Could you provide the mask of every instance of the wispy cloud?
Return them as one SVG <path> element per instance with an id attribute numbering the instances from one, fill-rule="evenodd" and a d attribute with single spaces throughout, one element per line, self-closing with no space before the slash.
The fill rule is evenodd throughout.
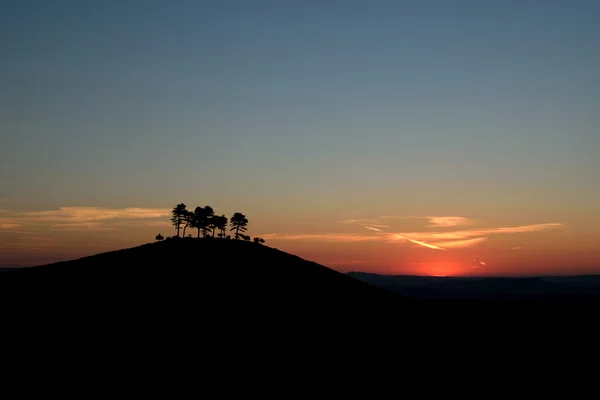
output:
<path id="1" fill-rule="evenodd" d="M 170 215 L 170 209 L 138 208 L 133 208 L 113 209 L 94 207 L 62 207 L 57 210 L 39 211 L 19 213 L 14 215 L 28 220 L 43 221 L 83 222 L 104 220 L 123 219 L 154 218 L 165 217 Z"/>
<path id="2" fill-rule="evenodd" d="M 402 232 L 392 233 L 397 237 L 401 237 L 410 240 L 417 244 L 425 243 L 426 247 L 447 248 L 461 248 L 474 246 L 488 239 L 488 235 L 514 233 L 522 233 L 542 231 L 551 229 L 561 227 L 562 223 L 546 223 L 511 227 L 502 227 L 474 230 L 467 230 L 448 232 Z"/>
<path id="3" fill-rule="evenodd" d="M 105 223 L 91 222 L 78 222 L 74 223 L 65 223 L 55 224 L 51 226 L 57 228 L 62 232 L 67 231 L 94 231 L 115 230 L 120 228 L 113 226 L 109 226 Z"/>
<path id="4" fill-rule="evenodd" d="M 153 226 L 154 227 L 170 227 L 173 225 L 168 222 L 162 221 L 149 221 L 137 220 L 135 221 L 124 221 L 116 222 L 115 224 L 116 226 L 135 227 Z"/>
<path id="5" fill-rule="evenodd" d="M 446 251 L 450 249 L 457 249 L 473 247 L 487 241 L 491 235 L 502 234 L 518 234 L 532 232 L 544 231 L 562 227 L 562 223 L 544 223 L 538 224 L 504 227 L 497 227 L 482 229 L 471 229 L 448 231 L 443 232 L 433 231 L 393 232 L 374 227 L 373 224 L 363 224 L 362 227 L 374 233 L 365 235 L 350 233 L 293 234 L 280 234 L 276 233 L 260 235 L 266 239 L 275 240 L 306 240 L 332 242 L 356 242 L 379 241 L 396 244 L 406 242 L 434 250 Z M 435 222 L 436 226 L 443 227 L 461 226 L 470 225 L 472 221 L 466 218 L 458 217 L 439 217 Z M 351 224 L 364 223 L 364 219 L 342 221 Z"/>
<path id="6" fill-rule="evenodd" d="M 0 234 L 6 233 L 7 234 L 20 234 L 35 235 L 39 235 L 40 233 L 41 232 L 30 231 L 26 231 L 14 229 L 0 229 Z"/>
<path id="7" fill-rule="evenodd" d="M 473 223 L 471 219 L 463 217 L 455 216 L 426 216 L 430 224 L 426 227 L 451 227 L 469 225 Z"/>
<path id="8" fill-rule="evenodd" d="M 36 230 L 42 230 L 50 228 L 62 231 L 89 230 L 113 230 L 122 225 L 127 226 L 158 226 L 165 227 L 169 225 L 166 221 L 158 220 L 170 216 L 171 209 L 153 208 L 124 208 L 116 209 L 97 207 L 62 207 L 55 210 L 50 210 L 23 212 L 14 212 L 6 211 L 2 214 L 5 218 L 0 218 L 0 231 L 18 227 Z"/>
<path id="9" fill-rule="evenodd" d="M 445 249 L 440 247 L 424 242 L 412 239 L 410 239 L 400 235 L 393 235 L 396 237 L 401 239 L 406 240 L 412 243 L 422 246 L 432 249 L 437 250 L 447 250 Z"/>
<path id="10" fill-rule="evenodd" d="M 9 229 L 16 228 L 21 226 L 20 224 L 12 223 L 4 223 L 0 222 L 0 229 Z"/>
<path id="11" fill-rule="evenodd" d="M 437 245 L 444 248 L 462 248 L 471 247 L 476 245 L 488 239 L 487 237 L 476 238 L 463 240 L 436 242 Z"/>
<path id="12" fill-rule="evenodd" d="M 310 234 L 283 234 L 274 233 L 270 234 L 258 235 L 264 239 L 277 240 L 306 240 L 330 242 L 350 242 L 373 241 L 377 241 L 381 239 L 380 237 L 372 235 L 346 234 L 340 233 Z"/>
<path id="13" fill-rule="evenodd" d="M 376 219 L 347 219 L 349 220 L 344 220 L 338 221 L 338 223 L 343 224 L 354 224 L 363 225 L 367 224 L 375 226 L 379 226 L 377 225 L 379 221 Z M 379 225 L 381 226 L 386 227 L 388 226 L 383 225 Z"/>

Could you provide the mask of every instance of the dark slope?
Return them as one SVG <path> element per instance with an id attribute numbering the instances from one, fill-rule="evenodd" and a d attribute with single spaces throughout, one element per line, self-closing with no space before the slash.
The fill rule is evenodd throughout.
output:
<path id="1" fill-rule="evenodd" d="M 58 317 L 79 318 L 100 318 L 126 323 L 171 320 L 178 324 L 183 321 L 206 322 L 212 324 L 225 324 L 276 325 L 280 323 L 307 324 L 339 323 L 357 325 L 381 321 L 383 315 L 392 315 L 406 308 L 407 301 L 400 296 L 352 278 L 320 265 L 263 245 L 233 240 L 209 239 L 180 239 L 148 244 L 133 248 L 105 253 L 76 260 L 28 268 L 0 275 L 0 296 L 5 306 Z"/>
<path id="2" fill-rule="evenodd" d="M 144 245 L 134 248 L 105 253 L 76 260 L 29 268 L 0 274 L 0 299 L 6 324 L 9 313 L 24 318 L 26 324 L 35 324 L 34 330 L 63 329 L 67 326 L 75 332 L 81 329 L 105 335 L 135 335 L 147 339 L 189 342 L 237 343 L 241 340 L 266 345 L 292 339 L 325 338 L 368 343 L 395 341 L 399 338 L 421 340 L 433 335 L 459 338 L 470 337 L 472 332 L 506 338 L 538 330 L 545 334 L 563 326 L 575 327 L 594 320 L 588 306 L 522 302 L 504 304 L 493 301 L 424 301 L 407 298 L 314 263 L 269 247 L 241 241 L 214 239 L 178 239 Z"/>

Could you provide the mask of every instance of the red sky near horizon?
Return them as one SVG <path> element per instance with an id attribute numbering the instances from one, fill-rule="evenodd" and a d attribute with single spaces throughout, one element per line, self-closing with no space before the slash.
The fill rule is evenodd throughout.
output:
<path id="1" fill-rule="evenodd" d="M 337 219 L 318 216 L 283 220 L 270 220 L 266 217 L 252 219 L 252 213 L 246 213 L 250 221 L 248 235 L 263 237 L 268 245 L 324 265 L 341 272 L 358 271 L 391 274 L 403 274 L 437 276 L 489 276 L 568 275 L 600 273 L 600 253 L 597 247 L 599 235 L 587 232 L 578 224 L 586 221 L 536 220 L 501 224 L 476 218 L 441 215 L 408 216 L 394 215 L 372 216 Z M 0 210 L 0 265 L 28 266 L 81 257 L 106 251 L 134 246 L 153 241 L 156 234 L 173 235 L 174 230 L 169 221 L 171 208 L 131 208 L 65 207 L 53 210 L 24 211 Z"/>

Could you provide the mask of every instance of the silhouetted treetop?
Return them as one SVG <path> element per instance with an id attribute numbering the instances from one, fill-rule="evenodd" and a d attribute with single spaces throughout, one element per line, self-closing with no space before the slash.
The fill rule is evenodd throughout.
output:
<path id="1" fill-rule="evenodd" d="M 231 228 L 230 231 L 235 231 L 235 240 L 239 239 L 240 237 L 245 238 L 240 232 L 244 232 L 247 230 L 248 220 L 244 214 L 237 212 L 231 217 L 230 224 Z"/>
<path id="2" fill-rule="evenodd" d="M 175 226 L 177 233 L 177 237 L 181 236 L 179 234 L 181 226 L 185 221 L 185 218 L 187 214 L 186 205 L 183 203 L 179 204 L 173 208 L 172 213 L 171 221 L 174 226 Z"/>
<path id="3" fill-rule="evenodd" d="M 215 215 L 215 211 L 211 206 L 207 205 L 203 207 L 197 206 L 193 211 L 187 210 L 187 206 L 182 202 L 173 208 L 172 213 L 171 221 L 176 230 L 176 237 L 180 237 L 180 231 L 183 227 L 182 237 L 186 237 L 186 229 L 189 227 L 197 230 L 197 236 L 199 239 L 202 232 L 202 237 L 215 237 L 217 230 L 219 231 L 218 238 L 229 239 L 230 237 L 227 233 L 228 221 L 230 224 L 230 231 L 234 231 L 234 235 L 235 239 L 243 239 L 248 242 L 252 238 L 243 234 L 247 231 L 248 219 L 244 214 L 237 212 L 229 219 L 224 215 Z M 255 238 L 256 243 L 264 243 L 264 240 L 260 238 Z M 208 233 L 212 231 L 212 236 Z M 187 237 L 192 236 L 188 234 Z"/>

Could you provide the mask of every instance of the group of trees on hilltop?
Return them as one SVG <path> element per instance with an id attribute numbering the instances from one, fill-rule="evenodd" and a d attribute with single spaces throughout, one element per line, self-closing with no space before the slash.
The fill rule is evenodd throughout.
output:
<path id="1" fill-rule="evenodd" d="M 233 231 L 235 240 L 242 239 L 246 241 L 252 240 L 250 236 L 244 235 L 247 229 L 248 221 L 245 215 L 239 212 L 234 213 L 230 219 L 223 215 L 216 215 L 213 208 L 208 205 L 204 207 L 197 206 L 193 211 L 187 209 L 187 207 L 183 202 L 175 206 L 172 211 L 171 221 L 176 230 L 176 238 L 186 237 L 186 230 L 189 228 L 197 230 L 197 238 L 214 238 L 217 231 L 219 231 L 217 237 L 225 239 L 231 239 L 231 236 L 226 234 L 228 225 L 230 225 L 230 231 Z M 265 243 L 264 239 L 255 236 L 254 243 Z M 160 233 L 156 236 L 156 240 L 163 240 L 164 238 Z M 187 237 L 192 237 L 189 233 Z"/>

